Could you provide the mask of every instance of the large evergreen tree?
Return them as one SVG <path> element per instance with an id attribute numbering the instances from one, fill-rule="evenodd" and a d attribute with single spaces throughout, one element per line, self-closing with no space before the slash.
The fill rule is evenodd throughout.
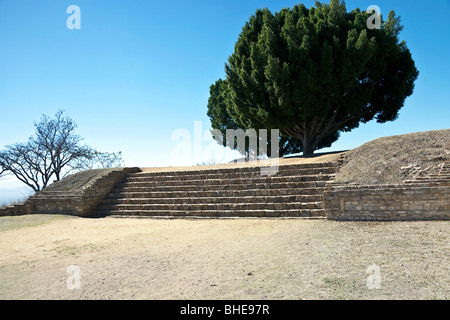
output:
<path id="1" fill-rule="evenodd" d="M 237 129 L 244 128 L 245 126 L 236 122 L 236 121 L 230 114 L 231 108 L 230 93 L 227 81 L 220 79 L 210 86 L 210 97 L 208 101 L 208 110 L 207 114 L 210 118 L 213 129 L 217 129 L 221 132 L 222 138 L 221 142 L 226 148 L 226 129 Z M 288 136 L 285 132 L 281 132 L 279 138 L 279 146 L 278 155 L 282 157 L 286 155 L 298 153 L 303 151 L 301 140 L 297 138 Z M 332 143 L 337 140 L 339 136 L 339 132 L 334 132 L 327 137 L 316 147 L 319 149 L 331 146 Z M 267 156 L 272 156 L 271 151 L 272 144 L 271 141 L 271 132 L 267 132 L 266 138 L 267 146 L 266 145 Z M 249 149 L 249 144 L 245 144 L 245 152 L 247 153 L 251 152 Z M 261 141 L 258 136 L 259 144 Z"/>
<path id="2" fill-rule="evenodd" d="M 382 29 L 369 29 L 366 24 L 371 14 L 357 9 L 348 12 L 343 1 L 331 0 L 330 4 L 317 3 L 308 10 L 302 3 L 274 14 L 267 9 L 257 10 L 244 26 L 226 66 L 226 81 L 223 88 L 228 90 L 225 109 L 231 120 L 241 128 L 278 128 L 287 137 L 300 140 L 304 154 L 312 154 L 316 149 L 330 144 L 338 138 L 339 132 L 346 132 L 374 119 L 380 123 L 395 120 L 407 97 L 413 93 L 414 83 L 419 74 L 405 42 L 398 39 L 402 26 L 394 11 L 390 12 L 386 21 L 381 22 Z"/>

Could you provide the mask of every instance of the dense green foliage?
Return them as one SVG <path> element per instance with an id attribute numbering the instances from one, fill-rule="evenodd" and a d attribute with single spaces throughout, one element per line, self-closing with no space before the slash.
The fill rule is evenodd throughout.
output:
<path id="1" fill-rule="evenodd" d="M 208 103 L 208 111 L 207 113 L 211 121 L 213 128 L 220 130 L 223 138 L 223 145 L 226 146 L 225 138 L 227 129 L 237 129 L 244 128 L 243 124 L 238 124 L 229 114 L 227 106 L 230 105 L 228 84 L 225 80 L 219 79 L 210 88 L 210 97 Z M 279 148 L 278 155 L 281 156 L 298 153 L 303 151 L 301 140 L 297 138 L 288 136 L 282 131 L 279 138 Z M 337 140 L 339 134 L 338 132 L 334 132 L 320 143 L 317 149 L 331 146 L 332 143 Z M 266 136 L 267 148 L 266 146 L 267 156 L 271 156 L 271 132 L 269 131 Z M 245 152 L 250 153 L 249 144 L 245 144 Z"/>
<path id="2" fill-rule="evenodd" d="M 333 0 L 329 4 L 317 3 L 308 10 L 302 3 L 273 14 L 267 9 L 257 10 L 244 26 L 226 66 L 226 80 L 220 80 L 211 87 L 211 95 L 208 105 L 208 113 L 215 129 L 233 128 L 280 129 L 283 139 L 290 139 L 291 143 L 298 145 L 292 151 L 302 150 L 305 154 L 311 154 L 316 150 L 329 145 L 339 138 L 339 133 L 349 131 L 373 119 L 380 123 L 395 120 L 407 97 L 413 93 L 414 83 L 419 74 L 405 42 L 398 40 L 399 33 L 402 29 L 399 19 L 392 10 L 380 29 L 369 29 L 366 23 L 371 14 L 356 8 L 348 13 L 344 2 Z"/>

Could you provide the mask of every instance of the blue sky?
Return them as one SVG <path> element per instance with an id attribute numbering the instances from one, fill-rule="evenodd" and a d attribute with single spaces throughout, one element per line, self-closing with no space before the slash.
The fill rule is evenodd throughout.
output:
<path id="1" fill-rule="evenodd" d="M 122 151 L 126 166 L 154 166 L 177 165 L 170 158 L 170 153 L 178 142 L 171 139 L 172 132 L 182 128 L 194 133 L 194 121 L 202 121 L 202 131 L 209 129 L 210 121 L 206 115 L 209 86 L 224 75 L 224 64 L 231 53 L 243 25 L 256 9 L 267 7 L 273 11 L 292 6 L 298 1 L 274 0 L 239 0 L 217 1 L 213 0 L 169 1 L 135 0 L 0 0 L 0 148 L 8 144 L 25 141 L 34 131 L 33 125 L 43 114 L 52 115 L 61 107 L 78 123 L 77 133 L 83 137 L 86 143 L 102 151 Z M 450 0 L 414 1 L 387 1 L 383 0 L 355 1 L 345 1 L 348 10 L 358 7 L 365 10 L 371 5 L 378 5 L 385 16 L 393 8 L 400 17 L 405 27 L 399 38 L 406 41 L 420 72 L 414 94 L 408 98 L 397 121 L 385 124 L 368 123 L 349 133 L 345 133 L 331 148 L 323 151 L 351 149 L 378 137 L 421 131 L 449 128 L 450 48 Z M 74 4 L 81 8 L 81 30 L 69 30 L 66 25 L 68 7 Z M 3 179 L 0 183 L 0 199 L 2 190 L 16 186 L 12 181 Z M 309 8 L 315 1 L 305 0 L 304 4 Z"/>

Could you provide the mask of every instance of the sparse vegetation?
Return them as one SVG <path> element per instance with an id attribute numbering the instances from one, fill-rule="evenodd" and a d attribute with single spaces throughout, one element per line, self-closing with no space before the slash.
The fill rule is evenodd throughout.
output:
<path id="1" fill-rule="evenodd" d="M 17 216 L 11 216 L 1 217 L 0 222 L 0 232 L 11 230 L 19 229 L 38 226 L 43 225 L 57 219 L 62 219 L 69 218 L 68 216 L 58 215 L 52 215 L 41 214 L 37 215 Z"/>
<path id="2" fill-rule="evenodd" d="M 48 216 L 43 221 L 51 222 L 34 227 L 0 232 L 0 299 L 248 299 L 252 300 L 277 299 L 437 299 L 448 300 L 450 296 L 448 255 L 449 250 L 448 235 L 450 225 L 446 221 L 424 222 L 379 223 L 339 222 L 323 220 L 245 219 L 208 220 L 120 219 L 109 218 L 92 220 L 73 217 L 50 221 Z M 67 267 L 74 264 L 81 268 L 82 290 L 66 290 Z M 369 290 L 367 286 L 367 267 L 373 264 L 380 266 L 381 290 Z M 24 226 L 36 223 L 36 216 L 21 216 L 14 219 Z M 9 217 L 0 217 L 0 225 Z"/>
<path id="3" fill-rule="evenodd" d="M 116 169 L 114 168 L 108 168 L 104 169 L 95 169 L 82 171 L 71 175 L 64 179 L 56 182 L 52 184 L 47 187 L 46 191 L 65 191 L 63 192 L 71 191 L 75 191 L 81 188 L 86 185 L 91 181 Z"/>
<path id="4" fill-rule="evenodd" d="M 450 129 L 407 134 L 404 135 L 385 137 L 374 140 L 350 151 L 346 155 L 346 159 L 344 163 L 336 177 L 335 181 L 361 185 L 368 184 L 402 183 L 402 181 L 413 178 L 417 176 L 423 176 L 437 173 L 441 164 L 450 161 Z"/>

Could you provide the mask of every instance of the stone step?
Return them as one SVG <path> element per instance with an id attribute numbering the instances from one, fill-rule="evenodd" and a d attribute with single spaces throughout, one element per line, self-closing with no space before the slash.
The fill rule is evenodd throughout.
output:
<path id="1" fill-rule="evenodd" d="M 189 211 L 183 210 L 152 210 L 148 211 L 144 210 L 123 210 L 97 211 L 96 214 L 101 215 L 106 214 L 111 216 L 126 217 L 134 217 L 138 216 L 145 217 L 287 217 L 310 218 L 325 218 L 327 213 L 322 209 L 317 209 L 313 210 L 307 209 L 300 210 L 296 209 L 290 210 L 238 210 L 234 209 L 235 210 L 193 210 Z"/>
<path id="2" fill-rule="evenodd" d="M 337 162 L 332 163 L 325 163 L 279 166 L 275 175 L 264 177 L 261 173 L 261 167 L 234 168 L 168 172 L 148 172 L 132 173 L 119 184 L 115 186 L 96 211 L 97 215 L 129 216 L 168 217 L 308 217 L 322 218 L 326 216 L 323 207 L 323 191 L 327 183 L 333 179 L 337 170 Z"/>
<path id="3" fill-rule="evenodd" d="M 326 181 L 320 181 L 304 182 L 300 181 L 300 182 L 267 183 L 261 183 L 229 184 L 201 185 L 181 185 L 171 186 L 157 185 L 148 186 L 144 185 L 140 186 L 132 185 L 134 186 L 124 186 L 124 185 L 113 188 L 113 192 L 128 192 L 159 191 L 169 192 L 180 191 L 205 191 L 235 190 L 258 189 L 264 189 L 295 188 L 300 193 L 302 188 L 323 187 L 326 185 Z"/>
<path id="4" fill-rule="evenodd" d="M 198 204 L 213 203 L 247 203 L 270 202 L 268 203 L 285 202 L 319 202 L 323 200 L 323 196 L 319 194 L 317 195 L 299 195 L 277 196 L 257 196 L 235 197 L 231 196 L 215 197 L 194 197 L 162 198 L 142 198 L 120 197 L 111 197 L 104 200 L 104 204 L 181 204 L 193 204 L 200 203 Z"/>
<path id="5" fill-rule="evenodd" d="M 448 174 L 443 174 L 429 175 L 429 178 L 432 179 L 446 180 L 450 180 L 450 173 Z"/>
<path id="6" fill-rule="evenodd" d="M 18 204 L 16 205 L 14 205 L 2 207 L 0 209 L 0 216 L 11 216 L 22 215 L 27 214 L 26 204 Z"/>
<path id="7" fill-rule="evenodd" d="M 252 172 L 258 174 L 261 172 L 261 167 L 233 167 L 235 168 L 215 169 L 196 170 L 174 171 L 168 171 L 148 172 L 134 173 L 129 175 L 133 176 L 137 175 L 160 176 L 167 176 L 174 175 L 178 176 L 189 175 L 214 174 L 225 174 L 237 173 L 244 174 L 248 172 Z M 314 163 L 306 164 L 288 165 L 284 165 L 278 166 L 278 172 L 281 172 L 289 170 L 296 170 L 324 168 L 337 168 L 336 163 L 332 162 L 328 162 L 324 163 Z"/>
<path id="8" fill-rule="evenodd" d="M 189 203 L 181 204 L 110 204 L 104 203 L 99 206 L 98 210 L 102 210 L 137 211 L 141 210 L 146 211 L 175 210 L 180 211 L 192 211 L 213 210 L 217 211 L 230 210 L 273 210 L 302 209 L 323 209 L 323 202 L 309 202 L 303 203 L 299 202 L 279 203 L 273 203 L 262 202 L 258 203 L 201 203 L 187 204 Z"/>
<path id="9" fill-rule="evenodd" d="M 255 188 L 238 190 L 233 189 L 227 190 L 199 190 L 196 188 L 190 191 L 183 190 L 179 191 L 173 191 L 169 192 L 165 191 L 154 191 L 147 188 L 141 188 L 137 191 L 133 191 L 120 189 L 110 193 L 108 198 L 179 198 L 190 197 L 194 198 L 207 197 L 241 197 L 252 196 L 256 197 L 267 196 L 305 195 L 322 195 L 323 187 L 306 187 L 304 188 L 285 188 L 263 189 L 253 189 Z"/>
<path id="10" fill-rule="evenodd" d="M 225 176 L 227 179 L 242 178 L 266 178 L 262 176 L 260 171 L 240 172 L 231 172 L 226 174 L 226 175 L 213 172 L 209 173 L 198 173 L 192 170 L 191 174 L 186 174 L 180 175 L 175 172 L 171 173 L 167 173 L 167 175 L 156 175 L 153 173 L 139 173 L 131 174 L 126 181 L 132 182 L 147 181 L 182 180 L 198 180 L 221 179 Z M 320 175 L 323 174 L 333 174 L 337 171 L 335 167 L 319 167 L 321 168 L 305 169 L 301 169 L 283 170 L 274 175 L 275 177 L 288 176 Z"/>
<path id="11" fill-rule="evenodd" d="M 423 177 L 416 177 L 415 180 L 420 181 L 438 180 L 441 181 L 450 180 L 450 176 L 440 175 L 429 175 L 431 176 Z"/>
<path id="12" fill-rule="evenodd" d="M 134 181 L 126 180 L 118 185 L 117 187 L 152 187 L 156 186 L 160 187 L 165 186 L 201 185 L 208 185 L 212 186 L 217 185 L 217 186 L 226 184 L 231 185 L 250 183 L 254 184 L 259 183 L 275 183 L 296 182 L 319 181 L 330 181 L 334 176 L 334 174 L 324 174 L 320 175 L 289 176 L 284 177 L 248 178 L 240 178 L 228 179 L 228 177 L 222 178 L 203 180 L 199 179 L 185 180 L 173 180 L 155 181 L 148 179 L 142 179 L 142 181 Z"/>
<path id="13" fill-rule="evenodd" d="M 412 182 L 434 182 L 443 183 L 448 182 L 450 181 L 450 177 L 440 176 L 436 176 L 438 177 L 417 177 L 414 179 L 405 180 L 405 182 L 411 183 Z"/>
<path id="14" fill-rule="evenodd" d="M 428 180 L 406 180 L 404 182 L 403 180 L 404 184 L 410 185 L 425 186 L 449 186 L 450 184 L 450 180 L 438 179 L 430 179 Z"/>

